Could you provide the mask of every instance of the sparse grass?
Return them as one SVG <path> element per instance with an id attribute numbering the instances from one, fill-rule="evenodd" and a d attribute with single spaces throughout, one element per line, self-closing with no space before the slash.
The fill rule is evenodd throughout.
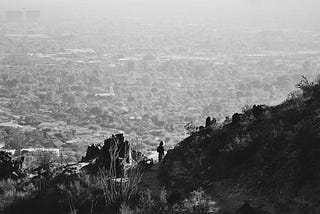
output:
<path id="1" fill-rule="evenodd" d="M 8 180 L 4 180 L 0 181 L 0 213 L 8 206 L 17 201 L 19 201 L 27 199 L 37 192 L 37 188 L 31 183 L 23 185 L 18 185 L 20 184 L 16 181 L 9 179 Z"/>
<path id="2" fill-rule="evenodd" d="M 154 198 L 151 196 L 151 192 L 147 190 L 140 193 L 140 197 L 139 206 L 141 206 L 132 213 L 137 214 L 147 214 L 151 213 L 158 214 L 168 214 L 166 213 L 175 214 L 204 214 L 209 212 L 210 208 L 210 199 L 205 193 L 203 189 L 200 188 L 191 192 L 190 197 L 186 199 L 179 203 L 172 204 L 168 204 L 168 203 L 161 195 L 166 195 L 166 191 L 162 189 L 162 191 L 159 198 Z"/>
<path id="3" fill-rule="evenodd" d="M 142 169 L 137 165 L 132 166 L 128 168 L 126 172 L 124 172 L 124 177 L 118 178 L 118 166 L 117 161 L 121 160 L 119 153 L 119 149 L 116 142 L 114 145 L 110 147 L 109 151 L 111 155 L 111 160 L 109 170 L 100 170 L 98 178 L 102 188 L 106 206 L 113 210 L 121 210 L 121 207 L 126 206 L 124 207 L 132 206 L 134 200 L 137 196 L 138 192 L 138 185 L 140 182 L 142 175 Z M 124 156 L 122 164 L 125 165 L 125 161 L 128 157 Z"/>
<path id="4" fill-rule="evenodd" d="M 149 190 L 138 190 L 137 183 L 141 172 L 133 168 L 126 179 L 121 179 L 116 182 L 115 179 L 111 179 L 110 175 L 105 172 L 98 175 L 89 175 L 81 174 L 69 181 L 67 177 L 64 182 L 56 183 L 55 178 L 52 178 L 47 188 L 41 191 L 32 183 L 21 185 L 14 180 L 0 181 L 0 212 L 13 214 L 18 213 L 32 213 L 36 214 L 45 213 L 91 214 L 111 213 L 132 214 L 147 214 L 151 213 L 160 214 L 169 213 L 176 214 L 207 213 L 209 200 L 202 189 L 192 192 L 190 197 L 179 204 L 171 205 L 167 202 L 167 195 L 164 188 L 159 197 L 154 198 Z"/>

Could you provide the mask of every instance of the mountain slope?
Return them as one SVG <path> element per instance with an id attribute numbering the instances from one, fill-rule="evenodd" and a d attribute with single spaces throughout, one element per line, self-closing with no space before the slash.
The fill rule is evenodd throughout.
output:
<path id="1" fill-rule="evenodd" d="M 290 213 L 302 206 L 305 213 L 319 213 L 320 177 L 320 85 L 311 83 L 304 79 L 298 86 L 303 93 L 293 92 L 284 103 L 272 107 L 262 106 L 255 106 L 241 114 L 234 114 L 232 122 L 221 124 L 223 125 L 214 124 L 194 133 L 183 141 L 174 149 L 169 151 L 160 168 L 160 175 L 166 183 L 168 188 L 173 188 L 182 195 L 199 186 L 204 187 L 208 190 L 218 182 L 227 182 L 229 186 L 237 186 L 253 198 L 255 193 L 268 199 L 273 208 L 267 211 L 274 213 Z"/>

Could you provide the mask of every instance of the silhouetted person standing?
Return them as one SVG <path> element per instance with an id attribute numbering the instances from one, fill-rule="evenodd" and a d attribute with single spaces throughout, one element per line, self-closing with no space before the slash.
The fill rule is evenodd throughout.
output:
<path id="1" fill-rule="evenodd" d="M 206 119 L 205 126 L 205 127 L 209 127 L 211 124 L 211 119 L 209 115 Z"/>
<path id="2" fill-rule="evenodd" d="M 163 143 L 164 145 L 163 141 L 161 141 L 157 149 L 158 155 L 158 162 L 160 163 L 161 162 L 164 155 L 164 150 Z"/>

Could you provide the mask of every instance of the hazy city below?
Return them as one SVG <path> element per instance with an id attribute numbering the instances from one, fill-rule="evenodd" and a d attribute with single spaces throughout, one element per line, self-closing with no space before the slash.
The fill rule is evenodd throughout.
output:
<path id="1" fill-rule="evenodd" d="M 0 0 L 0 213 L 63 213 L 74 214 L 129 213 L 133 214 L 150 213 L 226 213 L 247 214 L 256 213 L 311 214 L 320 213 L 319 201 L 320 175 L 319 145 L 320 55 L 320 0 Z"/>
<path id="2" fill-rule="evenodd" d="M 99 141 L 108 133 L 120 131 L 131 136 L 135 143 L 144 150 L 153 150 L 159 139 L 167 140 L 169 146 L 175 145 L 184 135 L 184 125 L 189 122 L 200 125 L 207 116 L 211 115 L 221 121 L 248 105 L 259 104 L 276 104 L 282 102 L 295 87 L 303 74 L 314 80 L 319 67 L 320 43 L 319 24 L 316 11 L 319 4 L 314 1 L 307 1 L 303 3 L 299 1 L 227 1 L 223 3 L 219 1 L 96 1 L 18 1 L 1 2 L 0 48 L 1 52 L 2 100 L 3 122 L 31 119 L 38 122 L 29 125 L 42 131 L 52 124 L 67 124 L 69 130 L 76 129 L 75 136 L 53 137 L 47 144 L 56 147 L 80 146 L 83 151 L 90 140 Z M 76 135 L 87 129 L 88 135 Z"/>

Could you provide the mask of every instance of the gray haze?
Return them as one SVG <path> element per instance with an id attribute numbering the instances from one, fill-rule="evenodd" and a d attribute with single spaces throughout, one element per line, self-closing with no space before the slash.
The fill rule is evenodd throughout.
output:
<path id="1" fill-rule="evenodd" d="M 47 18 L 65 19 L 98 18 L 117 18 L 127 19 L 134 18 L 146 21 L 166 20 L 169 21 L 200 21 L 204 20 L 211 21 L 223 20 L 227 22 L 240 21 L 251 23 L 262 21 L 265 22 L 283 22 L 291 24 L 307 23 L 318 24 L 319 16 L 320 4 L 319 0 L 226 0 L 168 0 L 80 0 L 13 0 L 9 1 L 5 0 L 0 0 L 0 7 L 2 11 L 10 9 L 40 9 Z"/>

